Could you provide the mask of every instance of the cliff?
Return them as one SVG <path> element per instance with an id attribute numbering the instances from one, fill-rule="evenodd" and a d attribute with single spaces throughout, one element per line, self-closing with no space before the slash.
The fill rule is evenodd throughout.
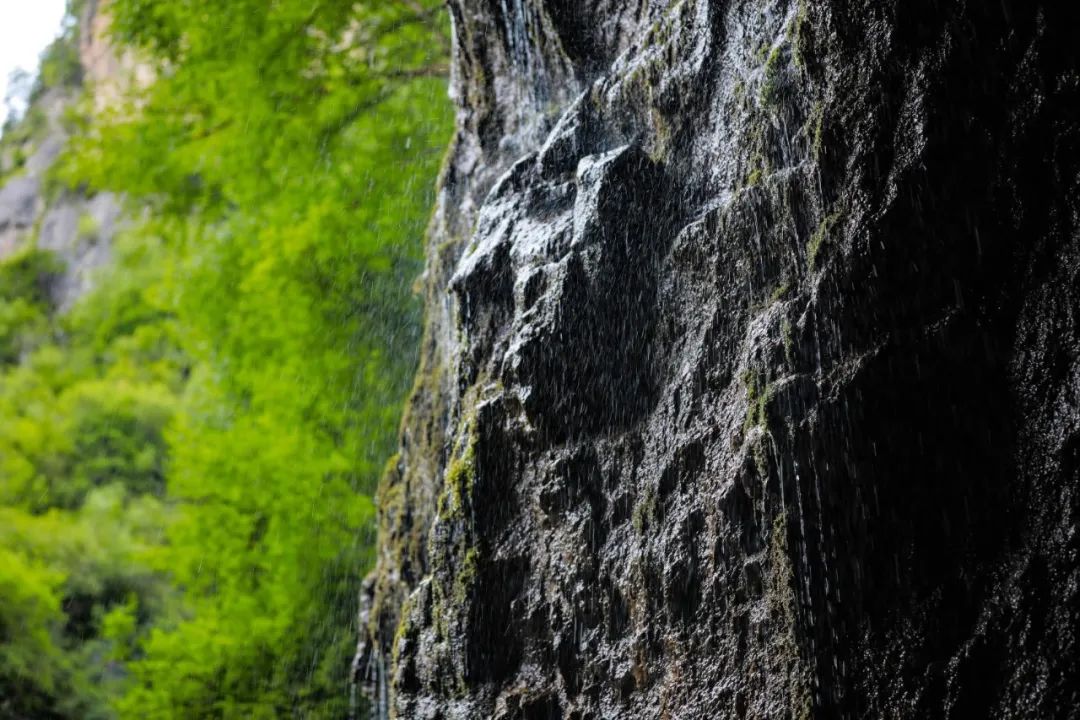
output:
<path id="1" fill-rule="evenodd" d="M 101 113 L 117 108 L 123 99 L 123 90 L 132 82 L 149 83 L 149 70 L 128 52 L 118 56 L 108 41 L 108 12 L 99 0 L 88 0 L 45 53 L 25 117 L 10 126 L 0 147 L 0 260 L 29 246 L 53 253 L 63 261 L 64 271 L 58 275 L 50 290 L 55 305 L 65 310 L 92 287 L 94 270 L 110 262 L 112 240 L 122 220 L 121 200 L 113 193 L 65 188 L 51 178 L 51 171 L 69 139 L 73 115 Z M 84 95 L 82 88 L 88 87 L 92 90 Z"/>
<path id="2" fill-rule="evenodd" d="M 357 672 L 383 715 L 402 718 L 629 718 L 1080 717 L 1070 678 L 1077 678 L 1080 617 L 1080 314 L 1080 66 L 1073 37 L 1080 11 L 1068 3 L 829 0 L 698 0 L 572 3 L 561 0 L 451 0 L 455 45 L 452 87 L 459 119 L 429 234 L 423 360 L 401 433 L 401 448 L 381 484 L 379 565 L 364 587 Z"/>

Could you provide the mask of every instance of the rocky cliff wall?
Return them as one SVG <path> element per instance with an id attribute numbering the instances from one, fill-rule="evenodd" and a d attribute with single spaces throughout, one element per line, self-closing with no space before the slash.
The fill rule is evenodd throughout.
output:
<path id="1" fill-rule="evenodd" d="M 379 565 L 364 587 L 357 671 L 381 714 L 402 718 L 869 718 L 1080 717 L 1073 682 L 1080 674 L 1080 486 L 1080 72 L 1074 40 L 1080 9 L 1063 2 L 900 0 L 594 0 L 450 0 L 456 44 L 453 89 L 459 120 L 429 237 L 426 334 L 416 388 L 381 489 Z"/>

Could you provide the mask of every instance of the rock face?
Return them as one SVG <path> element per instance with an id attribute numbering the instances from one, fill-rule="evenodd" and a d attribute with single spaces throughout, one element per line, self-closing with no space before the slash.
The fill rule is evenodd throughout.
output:
<path id="1" fill-rule="evenodd" d="M 95 112 L 107 111 L 120 107 L 130 94 L 130 88 L 141 88 L 152 84 L 154 77 L 152 66 L 130 49 L 118 48 L 109 37 L 111 21 L 109 10 L 109 0 L 83 0 L 78 19 L 80 30 L 78 52 L 85 79 L 93 88 L 92 101 Z"/>
<path id="2" fill-rule="evenodd" d="M 0 184 L 0 260 L 31 244 L 41 249 L 55 252 L 63 261 L 65 269 L 50 290 L 57 308 L 67 309 L 92 286 L 95 271 L 110 260 L 112 241 L 121 218 L 121 201 L 113 193 L 103 192 L 91 195 L 68 190 L 51 192 L 48 188 L 48 173 L 67 141 L 67 133 L 62 120 L 63 114 L 75 101 L 75 92 L 65 89 L 49 91 L 35 102 L 34 107 L 43 111 L 46 121 L 36 136 L 27 141 L 28 158 L 19 172 Z"/>
<path id="3" fill-rule="evenodd" d="M 379 564 L 363 590 L 358 671 L 383 717 L 449 719 L 1080 717 L 1080 647 L 1080 68 L 1074 36 L 1080 7 L 1064 2 L 885 0 L 597 0 L 450 0 L 457 49 L 452 89 L 459 106 L 458 130 L 442 179 L 425 278 L 428 314 L 422 367 L 380 495 Z"/>
<path id="4" fill-rule="evenodd" d="M 49 172 L 67 143 L 69 133 L 64 117 L 80 99 L 80 88 L 54 87 L 34 100 L 31 110 L 40 114 L 40 127 L 27 138 L 18 151 L 27 157 L 21 167 L 9 167 L 10 159 L 0 158 L 0 177 L 7 177 L 0 185 L 0 260 L 30 244 L 54 252 L 63 260 L 65 269 L 51 290 L 57 308 L 66 309 L 91 288 L 95 271 L 110 261 L 113 238 L 122 222 L 122 200 L 110 191 L 91 194 L 64 189 L 50 191 L 48 187 Z M 85 3 L 79 19 L 79 49 L 84 81 L 90 84 L 94 107 L 100 111 L 119 101 L 121 88 L 133 82 L 134 73 L 141 68 L 126 54 L 122 63 L 107 44 L 108 17 L 101 12 L 96 0 Z"/>

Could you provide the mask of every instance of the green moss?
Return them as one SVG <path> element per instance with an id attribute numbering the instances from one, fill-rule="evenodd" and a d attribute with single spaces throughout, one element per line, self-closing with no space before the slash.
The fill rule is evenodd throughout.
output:
<path id="1" fill-rule="evenodd" d="M 380 479 L 379 488 L 379 492 L 382 492 L 383 487 L 393 481 L 398 474 L 399 464 L 401 461 L 401 456 L 400 452 L 396 452 L 388 458 L 384 464 Z"/>
<path id="2" fill-rule="evenodd" d="M 764 66 L 764 78 L 760 93 L 761 104 L 767 107 L 773 107 L 778 104 L 780 95 L 781 77 L 783 69 L 782 64 L 783 57 L 782 46 L 777 46 L 769 53 Z"/>
<path id="3" fill-rule="evenodd" d="M 396 453 L 386 462 L 376 493 L 376 502 L 379 512 L 380 534 L 387 540 L 391 531 L 390 521 L 399 518 L 404 508 L 404 486 L 400 481 L 400 476 L 398 472 L 398 464 L 400 460 L 400 453 Z"/>
<path id="4" fill-rule="evenodd" d="M 655 141 L 650 151 L 650 157 L 656 162 L 663 162 L 668 158 L 672 144 L 672 132 L 670 124 L 661 112 L 654 107 L 650 107 L 650 116 L 654 132 Z"/>
<path id="5" fill-rule="evenodd" d="M 758 474 L 759 478 L 764 479 L 768 477 L 769 465 L 765 447 L 766 435 L 762 435 L 755 440 L 751 447 L 751 452 L 754 460 L 755 468 Z"/>
<path id="6" fill-rule="evenodd" d="M 475 457 L 472 443 L 470 443 L 463 454 L 451 461 L 446 472 L 442 491 L 438 500 L 438 515 L 442 520 L 461 515 L 467 498 L 471 493 L 475 480 Z"/>
<path id="7" fill-rule="evenodd" d="M 807 124 L 810 136 L 812 153 L 815 160 L 820 159 L 822 152 L 822 144 L 824 113 L 824 107 L 822 101 L 816 101 L 813 106 L 810 113 Z"/>
<path id="8" fill-rule="evenodd" d="M 412 634 L 413 628 L 411 617 L 413 606 L 412 596 L 407 596 L 400 609 L 399 621 L 395 631 L 391 647 L 391 656 L 393 666 L 397 666 L 399 658 L 401 645 L 408 635 Z"/>
<path id="9" fill-rule="evenodd" d="M 826 236 L 827 228 L 823 222 L 813 234 L 807 246 L 807 258 L 808 266 L 813 270 L 816 265 L 817 256 L 824 242 Z"/>
<path id="10" fill-rule="evenodd" d="M 797 622 L 795 591 L 795 575 L 788 544 L 787 511 L 779 513 L 773 521 L 768 550 L 769 566 L 766 589 L 766 602 L 771 620 L 778 625 L 774 634 L 776 645 L 769 654 L 776 674 L 786 674 L 791 715 L 798 720 L 807 720 L 812 717 L 813 695 L 810 675 L 798 646 L 795 630 Z"/>
<path id="11" fill-rule="evenodd" d="M 749 307 L 751 314 L 757 314 L 764 311 L 774 304 L 782 300 L 788 295 L 791 290 L 791 283 L 787 279 L 783 279 L 777 284 L 769 294 L 768 299 L 755 299 Z"/>
<path id="12" fill-rule="evenodd" d="M 759 116 L 755 121 L 750 121 L 743 144 L 748 149 L 747 174 L 744 180 L 744 187 L 752 187 L 761 183 L 768 174 L 772 172 L 770 160 L 766 151 L 769 145 L 767 139 L 767 122 Z"/>
<path id="13" fill-rule="evenodd" d="M 451 636 L 451 622 L 468 612 L 467 605 L 473 600 L 472 595 L 478 577 L 481 551 L 476 542 L 471 520 L 471 507 L 476 477 L 476 417 L 470 416 L 460 420 L 466 430 L 460 437 L 456 451 L 445 472 L 443 484 L 437 503 L 438 522 L 451 524 L 454 529 L 451 533 L 432 534 L 428 553 L 430 568 L 434 578 L 432 585 L 432 622 L 436 637 L 443 642 Z M 460 674 L 455 678 L 453 692 L 464 692 L 464 678 Z M 466 407 L 475 407 L 468 397 L 465 401 Z"/>
<path id="14" fill-rule="evenodd" d="M 771 383 L 766 383 L 757 372 L 748 369 L 744 371 L 740 378 L 746 390 L 748 407 L 742 430 L 746 432 L 755 427 L 761 427 L 768 428 L 769 420 L 768 413 L 769 407 L 775 395 L 775 386 Z"/>
<path id="15" fill-rule="evenodd" d="M 460 558 L 459 563 L 449 575 L 432 584 L 432 613 L 433 627 L 436 637 L 442 642 L 448 641 L 451 635 L 449 625 L 454 618 L 468 617 L 471 604 L 477 602 L 476 591 L 482 559 L 481 550 L 476 546 L 464 547 L 460 540 L 452 552 Z M 468 684 L 465 674 L 465 666 L 462 658 L 451 661 L 455 669 L 450 690 L 454 697 L 461 698 L 468 694 Z"/>
<path id="16" fill-rule="evenodd" d="M 805 53 L 809 43 L 809 29 L 808 6 L 806 0 L 800 0 L 795 17 L 789 29 L 789 40 L 792 45 L 793 60 L 798 69 L 805 69 Z"/>
<path id="17" fill-rule="evenodd" d="M 638 64 L 627 77 L 625 91 L 629 97 L 642 104 L 648 109 L 650 124 L 653 130 L 653 141 L 648 149 L 650 157 L 658 163 L 666 160 L 673 145 L 673 133 L 671 124 L 668 119 L 657 107 L 656 98 L 658 86 L 665 76 L 666 70 L 666 54 L 654 53 Z M 663 29 L 670 30 L 666 24 Z"/>
<path id="18" fill-rule="evenodd" d="M 793 328 L 789 320 L 785 318 L 781 323 L 781 336 L 786 360 L 789 364 L 793 362 L 794 354 L 794 347 Z"/>
<path id="19" fill-rule="evenodd" d="M 406 527 L 406 488 L 400 472 L 401 454 L 396 453 L 386 461 L 377 489 L 375 497 L 378 513 L 378 536 L 380 545 L 394 560 L 394 565 L 398 566 L 417 557 L 424 541 L 425 533 L 423 527 Z M 369 637 L 379 638 L 379 627 L 386 613 L 384 605 L 388 598 L 385 592 L 376 592 L 369 615 L 367 630 Z"/>
<path id="20" fill-rule="evenodd" d="M 818 257 L 822 248 L 827 241 L 833 226 L 837 223 L 840 218 L 840 212 L 836 211 L 822 220 L 817 229 L 813 233 L 807 246 L 807 259 L 808 267 L 812 270 L 816 269 Z"/>
<path id="21" fill-rule="evenodd" d="M 767 169 L 767 163 L 764 155 L 760 150 L 756 150 L 751 157 L 749 163 L 750 170 L 745 180 L 745 187 L 753 187 L 757 186 L 761 183 Z"/>
<path id="22" fill-rule="evenodd" d="M 481 548 L 475 544 L 470 531 L 466 529 L 456 534 L 456 538 L 450 546 L 445 546 L 430 553 L 435 580 L 432 585 L 432 623 L 436 638 L 444 644 L 451 636 L 451 624 L 469 616 L 471 604 L 477 601 L 475 596 L 482 558 Z M 450 662 L 456 668 L 450 689 L 454 697 L 464 697 L 468 691 L 468 684 L 464 672 L 464 662 L 459 658 Z M 450 647 L 450 653 L 456 652 Z"/>
<path id="23" fill-rule="evenodd" d="M 770 298 L 772 304 L 781 300 L 790 292 L 791 286 L 790 282 L 784 279 L 773 291 Z"/>
<path id="24" fill-rule="evenodd" d="M 85 212 L 80 215 L 77 225 L 77 234 L 79 239 L 84 241 L 96 239 L 100 231 L 99 225 L 95 218 L 88 213 Z"/>
<path id="25" fill-rule="evenodd" d="M 459 606 L 463 605 L 469 598 L 478 578 L 480 557 L 480 551 L 475 545 L 467 549 L 461 565 L 454 579 L 453 601 Z"/>
<path id="26" fill-rule="evenodd" d="M 648 529 L 650 519 L 655 516 L 656 510 L 656 494 L 655 489 L 651 486 L 647 486 L 641 500 L 634 508 L 632 515 L 632 525 L 634 529 L 638 534 L 642 534 Z"/>

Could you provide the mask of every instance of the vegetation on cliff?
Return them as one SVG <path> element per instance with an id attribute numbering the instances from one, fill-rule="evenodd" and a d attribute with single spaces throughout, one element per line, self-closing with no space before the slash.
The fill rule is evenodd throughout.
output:
<path id="1" fill-rule="evenodd" d="M 51 277 L 64 271 L 55 256 L 31 246 L 1 261 L 0 276 L 0 717 L 343 717 L 347 712 L 349 662 L 355 642 L 356 591 L 372 556 L 374 483 L 393 446 L 399 408 L 414 369 L 420 310 L 410 288 L 421 267 L 421 243 L 437 167 L 452 124 L 444 76 L 449 32 L 438 2 L 228 2 L 115 0 L 109 4 L 116 43 L 133 48 L 155 69 L 156 80 L 102 115 L 80 107 L 71 144 L 53 171 L 55 193 L 122 191 L 136 209 L 92 291 L 63 312 L 49 299 Z"/>

